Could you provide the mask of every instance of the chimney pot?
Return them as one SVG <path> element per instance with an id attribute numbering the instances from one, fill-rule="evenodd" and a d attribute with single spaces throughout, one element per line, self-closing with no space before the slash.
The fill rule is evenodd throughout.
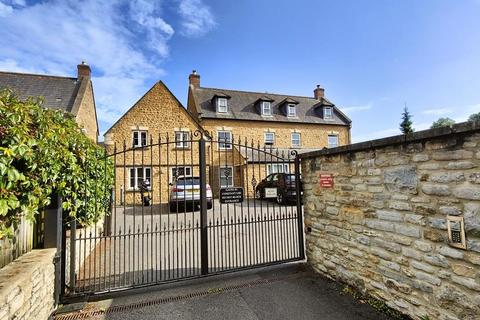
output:
<path id="1" fill-rule="evenodd" d="M 193 70 L 191 74 L 189 76 L 189 85 L 190 85 L 196 88 L 200 87 L 200 76 L 197 72 L 196 70 Z"/>
<path id="2" fill-rule="evenodd" d="M 314 98 L 317 100 L 321 100 L 324 96 L 324 88 L 323 88 L 319 85 L 318 84 L 314 90 Z"/>
<path id="3" fill-rule="evenodd" d="M 82 61 L 81 64 L 77 65 L 77 77 L 78 79 L 85 78 L 90 78 L 91 76 L 91 69 L 89 65 L 84 61 Z"/>

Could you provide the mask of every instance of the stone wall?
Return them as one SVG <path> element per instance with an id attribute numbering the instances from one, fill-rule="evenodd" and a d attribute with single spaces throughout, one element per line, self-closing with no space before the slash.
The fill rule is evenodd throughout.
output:
<path id="1" fill-rule="evenodd" d="M 431 319 L 479 319 L 480 315 L 480 123 L 464 123 L 455 126 L 419 132 L 408 136 L 399 136 L 310 153 L 302 156 L 302 172 L 304 183 L 306 242 L 308 260 L 315 270 L 329 277 L 351 284 L 362 291 L 385 301 L 387 305 L 417 319 L 426 315 Z M 449 245 L 446 216 L 459 216 L 464 218 L 466 233 L 466 251 Z M 334 174 L 334 188 L 320 187 L 319 174 Z"/>
<path id="2" fill-rule="evenodd" d="M 0 270 L 0 320 L 13 319 L 35 319 L 39 320 L 48 319 L 55 307 L 54 294 L 54 281 L 55 277 L 53 259 L 57 249 L 42 249 L 29 252 Z"/>

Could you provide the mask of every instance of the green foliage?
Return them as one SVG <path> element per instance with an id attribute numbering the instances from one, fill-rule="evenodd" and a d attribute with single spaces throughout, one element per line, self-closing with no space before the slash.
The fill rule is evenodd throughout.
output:
<path id="1" fill-rule="evenodd" d="M 409 112 L 406 106 L 405 105 L 402 115 L 402 121 L 400 124 L 400 129 L 403 134 L 409 134 L 414 132 L 412 119 L 412 115 Z"/>
<path id="2" fill-rule="evenodd" d="M 104 151 L 83 134 L 71 115 L 61 111 L 42 108 L 42 100 L 31 98 L 25 101 L 20 101 L 9 91 L 0 91 L 0 238 L 11 235 L 22 214 L 32 221 L 39 211 L 50 203 L 52 194 L 56 192 L 63 197 L 63 209 L 83 224 L 91 224 L 108 212 L 113 181 L 113 164 L 111 160 L 104 157 Z"/>
<path id="3" fill-rule="evenodd" d="M 478 113 L 476 113 L 469 116 L 468 121 L 472 122 L 479 121 L 480 121 L 480 112 Z"/>
<path id="4" fill-rule="evenodd" d="M 452 119 L 447 117 L 445 118 L 440 118 L 436 121 L 432 123 L 431 128 L 431 129 L 436 128 L 444 127 L 447 126 L 451 126 L 455 124 L 455 121 Z"/>

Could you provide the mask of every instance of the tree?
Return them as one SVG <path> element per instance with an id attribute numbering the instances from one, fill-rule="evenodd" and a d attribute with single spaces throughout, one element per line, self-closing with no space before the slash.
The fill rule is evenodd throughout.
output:
<path id="1" fill-rule="evenodd" d="M 110 201 L 110 191 L 113 184 L 113 161 L 105 157 L 105 151 L 85 136 L 71 115 L 67 113 L 42 107 L 42 100 L 31 98 L 25 101 L 18 100 L 9 90 L 2 90 L 0 94 L 0 237 L 11 236 L 21 217 L 25 216 L 29 221 L 34 221 L 35 215 L 50 203 L 52 195 L 56 193 L 63 197 L 62 207 L 71 217 L 75 217 L 80 223 L 87 225 L 98 220 L 108 212 Z"/>
<path id="2" fill-rule="evenodd" d="M 478 113 L 477 113 L 470 115 L 470 118 L 469 116 L 468 121 L 472 122 L 479 121 L 480 121 L 480 112 Z"/>
<path id="3" fill-rule="evenodd" d="M 412 126 L 413 123 L 411 119 L 412 119 L 412 115 L 409 112 L 407 107 L 405 105 L 402 115 L 402 121 L 400 124 L 400 129 L 403 134 L 409 134 L 414 132 L 414 130 Z"/>
<path id="4" fill-rule="evenodd" d="M 431 129 L 436 128 L 448 126 L 451 126 L 455 124 L 455 121 L 452 119 L 447 117 L 445 118 L 440 118 L 436 121 L 432 123 L 431 128 Z"/>

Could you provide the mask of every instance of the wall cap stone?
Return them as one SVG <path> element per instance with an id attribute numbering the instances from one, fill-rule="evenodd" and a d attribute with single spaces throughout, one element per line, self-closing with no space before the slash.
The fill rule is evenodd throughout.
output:
<path id="1" fill-rule="evenodd" d="M 321 156 L 326 156 L 360 151 L 365 150 L 371 150 L 377 148 L 393 145 L 403 144 L 438 138 L 444 137 L 450 135 L 454 136 L 467 133 L 480 132 L 480 121 L 474 122 L 465 122 L 456 124 L 452 126 L 448 126 L 432 129 L 424 130 L 405 135 L 399 135 L 373 140 L 332 148 L 326 148 L 318 150 L 299 154 L 299 157 L 303 159 Z"/>

